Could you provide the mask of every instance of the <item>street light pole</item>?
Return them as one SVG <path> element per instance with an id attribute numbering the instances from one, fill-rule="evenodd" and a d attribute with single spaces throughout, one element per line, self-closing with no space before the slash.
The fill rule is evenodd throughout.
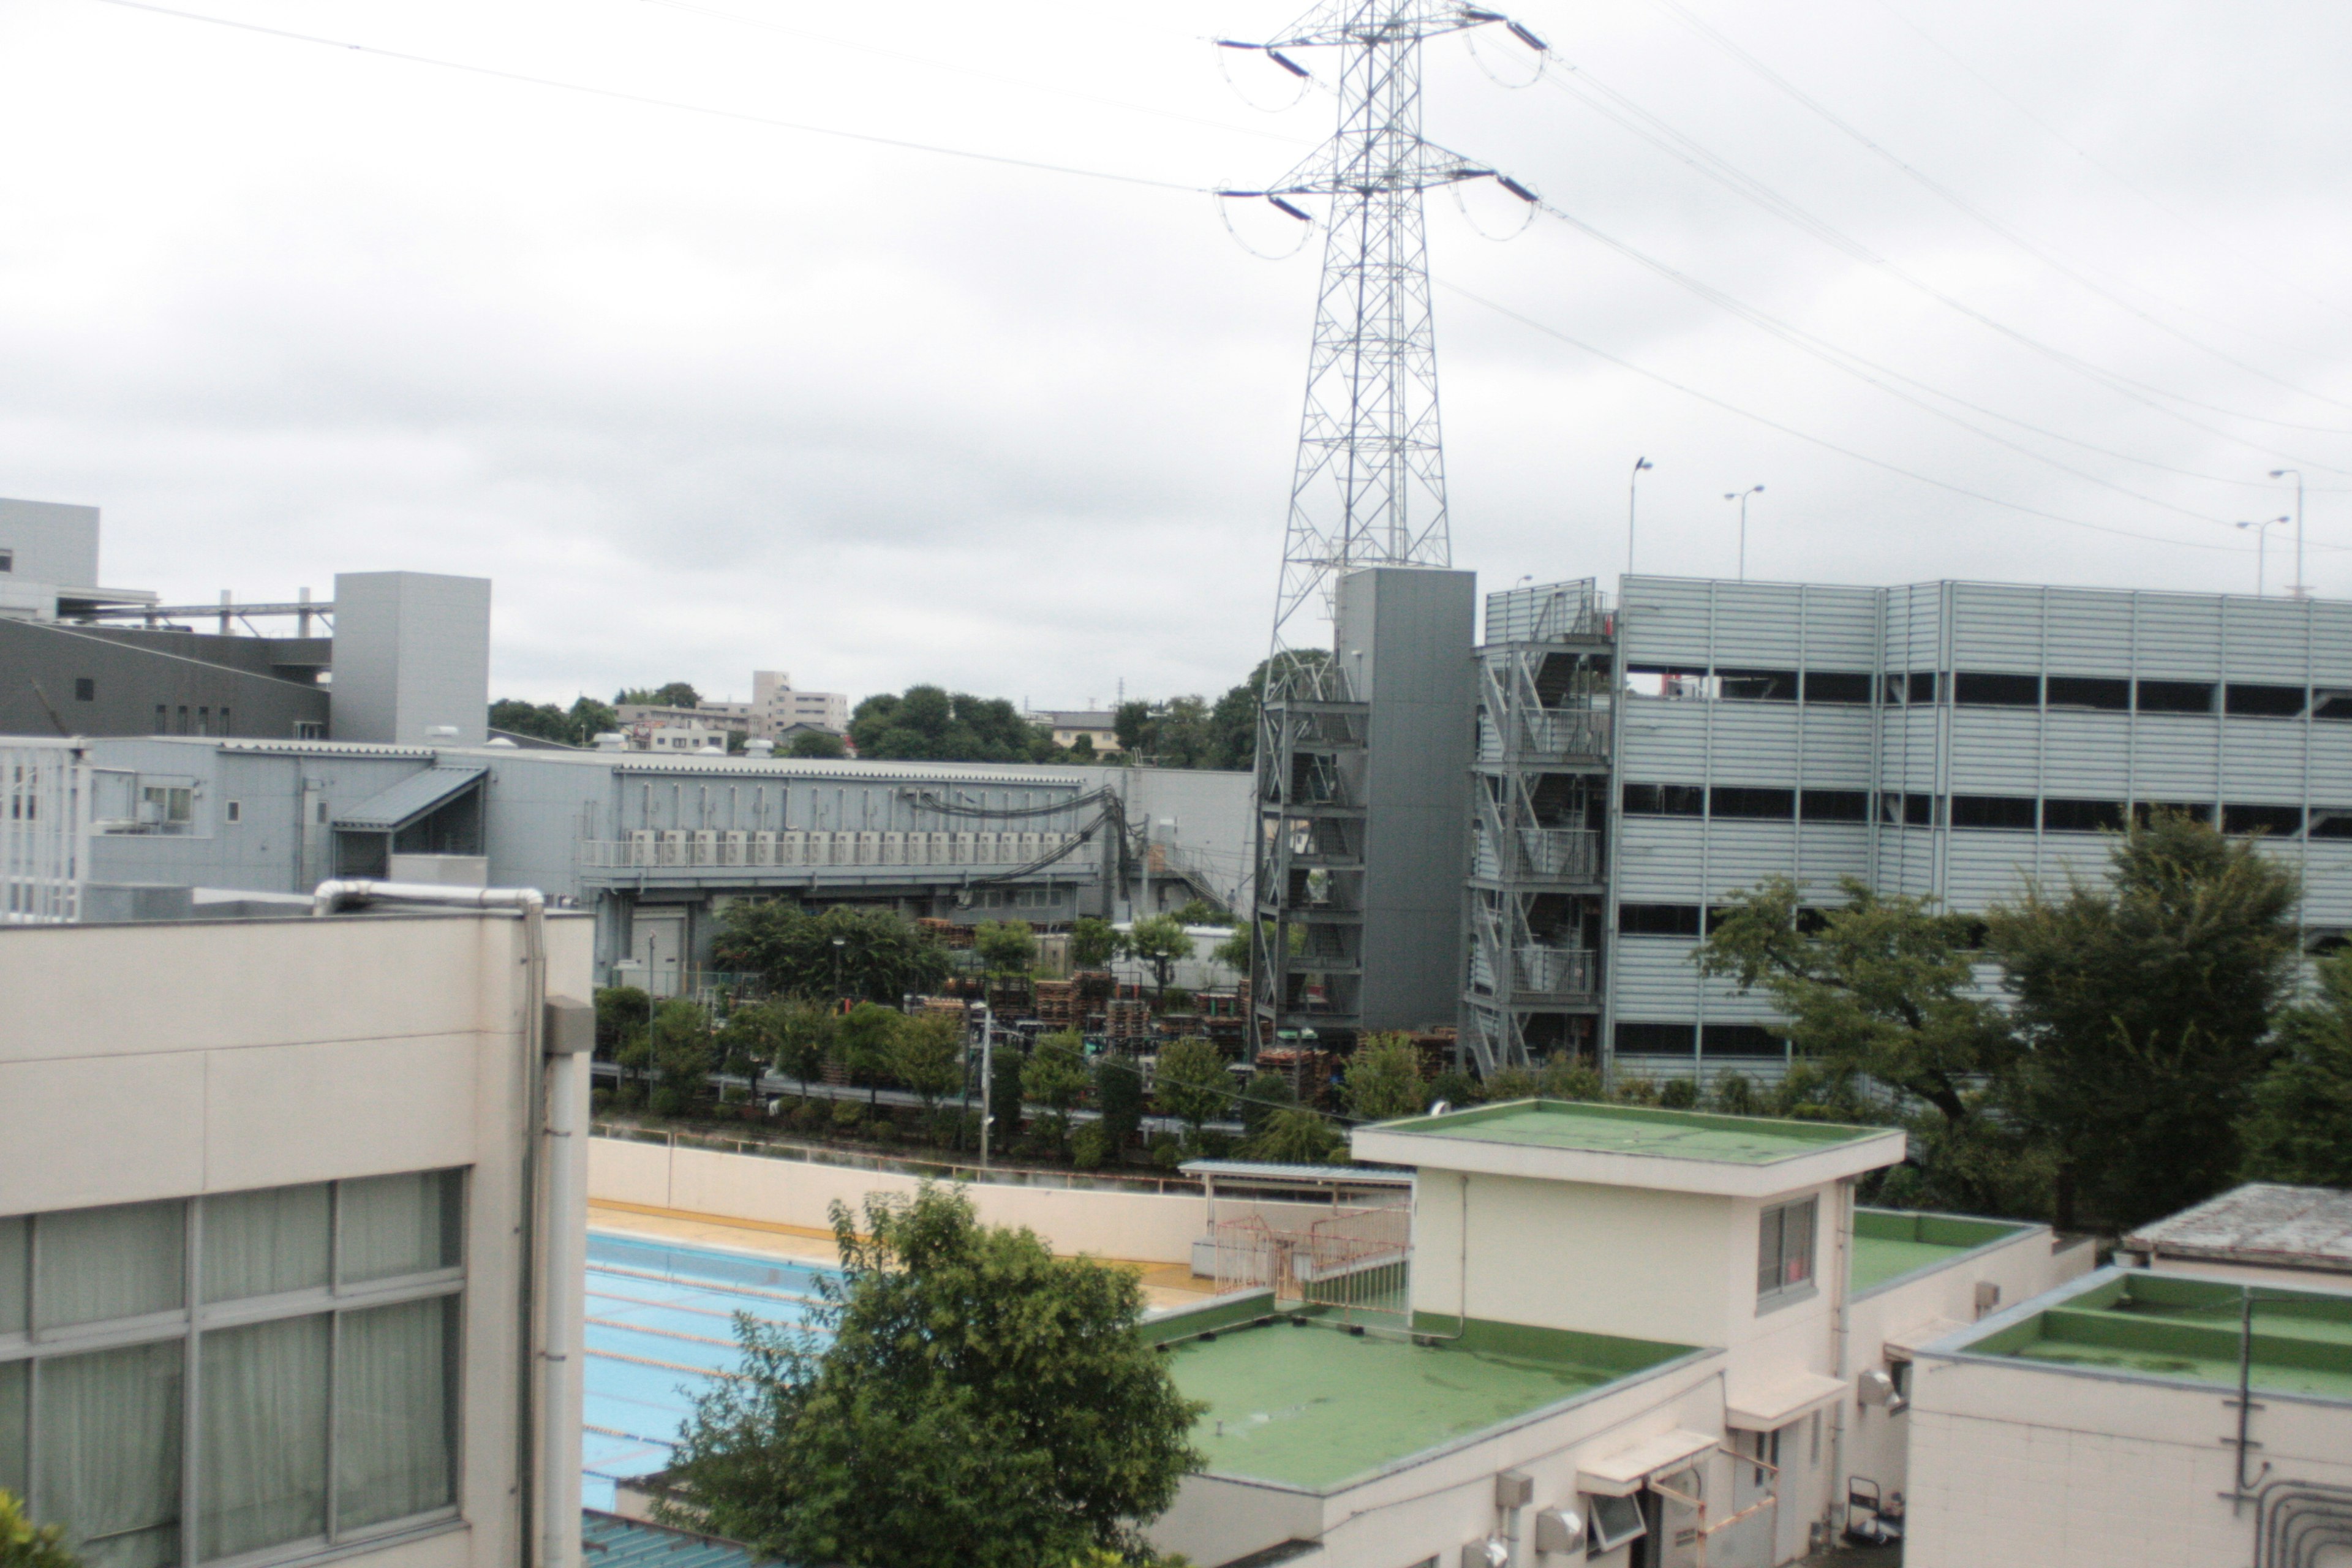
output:
<path id="1" fill-rule="evenodd" d="M 982 1034 L 982 1116 L 981 1124 L 980 1162 L 983 1171 L 990 1167 L 992 1119 L 992 1014 L 985 1003 L 979 1006 Z"/>
<path id="2" fill-rule="evenodd" d="M 1652 469 L 1655 466 L 1644 456 L 1637 458 L 1629 479 L 1628 534 L 1627 576 L 1634 571 L 1635 553 L 1635 534 L 1639 473 Z"/>
<path id="3" fill-rule="evenodd" d="M 1738 500 L 1739 508 L 1738 542 L 1738 580 L 1744 583 L 1747 523 L 1747 505 L 1748 497 L 1763 491 L 1765 487 L 1759 483 L 1739 492 L 1727 492 L 1723 498 L 1727 501 Z"/>
<path id="4" fill-rule="evenodd" d="M 843 963 L 845 937 L 836 936 L 832 939 L 835 960 L 835 993 L 836 1013 L 840 1010 L 839 1005 L 845 998 L 843 988 Z"/>
<path id="5" fill-rule="evenodd" d="M 2258 521 L 2238 521 L 2235 526 L 2242 530 L 2252 530 L 2256 532 L 2258 543 L 2257 584 L 2257 597 L 2264 596 L 2266 539 L 2268 528 L 2290 521 L 2287 517 L 2282 517 Z"/>
<path id="6" fill-rule="evenodd" d="M 2307 597 L 2309 591 L 2304 576 L 2304 511 L 2305 479 L 2298 468 L 2283 468 L 2270 471 L 2269 477 L 2274 479 L 2292 475 L 2295 479 L 2296 500 L 2294 512 L 2295 534 L 2294 579 L 2289 595 L 2299 599 Z"/>

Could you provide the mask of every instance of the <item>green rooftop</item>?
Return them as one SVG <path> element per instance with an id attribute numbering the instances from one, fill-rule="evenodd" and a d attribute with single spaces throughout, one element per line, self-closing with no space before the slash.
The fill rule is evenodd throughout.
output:
<path id="1" fill-rule="evenodd" d="M 2020 1234 L 2025 1226 L 1981 1219 L 1889 1210 L 1856 1209 L 1850 1269 L 1850 1289 L 1856 1294 L 1920 1269 L 1940 1266 L 1966 1251 Z"/>
<path id="2" fill-rule="evenodd" d="M 2239 1383 L 2244 1290 L 2233 1283 L 2162 1276 L 2113 1272 L 2062 1301 L 1966 1345 L 1968 1352 L 2232 1388 Z M 2352 1298 L 2255 1287 L 2250 1382 L 2259 1390 L 2352 1400 Z"/>
<path id="3" fill-rule="evenodd" d="M 1191 1436 L 1211 1471 L 1321 1490 L 1689 1352 L 1687 1347 L 1475 1322 L 1462 1339 L 1426 1346 L 1375 1332 L 1356 1338 L 1333 1323 L 1279 1320 L 1177 1343 L 1170 1353 L 1171 1370 L 1183 1394 L 1209 1405 Z"/>
<path id="4" fill-rule="evenodd" d="M 1650 1156 L 1738 1164 L 1765 1164 L 1884 1135 L 1888 1129 L 1577 1102 L 1532 1100 L 1381 1124 L 1380 1131 L 1569 1151 Z"/>

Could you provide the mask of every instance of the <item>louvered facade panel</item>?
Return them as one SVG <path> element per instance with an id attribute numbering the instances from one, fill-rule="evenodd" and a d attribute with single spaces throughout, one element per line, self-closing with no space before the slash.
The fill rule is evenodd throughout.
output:
<path id="1" fill-rule="evenodd" d="M 2352 723 L 2335 721 L 2315 721 L 2310 731 L 2312 796 L 2315 803 L 2352 805 Z"/>
<path id="2" fill-rule="evenodd" d="M 1694 667 L 1706 667 L 1710 658 L 1711 583 L 1702 580 L 1634 575 L 1622 578 L 1620 626 L 1621 658 L 1629 664 L 1658 663 Z"/>
<path id="3" fill-rule="evenodd" d="M 2148 594 L 2137 595 L 2137 674 L 2162 679 L 2217 679 L 2221 672 L 2221 599 L 2186 595 Z"/>
<path id="4" fill-rule="evenodd" d="M 2129 747 L 2133 721 L 2128 713 L 2069 710 L 2051 710 L 2044 718 L 2042 794 L 2123 800 L 2129 793 Z"/>
<path id="5" fill-rule="evenodd" d="M 1885 710 L 1879 762 L 1878 788 L 1934 793 L 1937 786 L 1937 755 L 1939 719 L 1937 710 L 1920 708 Z"/>
<path id="6" fill-rule="evenodd" d="M 1940 584 L 1920 584 L 1886 590 L 1888 607 L 1885 668 L 1890 670 L 1931 670 L 1942 668 L 1942 588 Z"/>
<path id="7" fill-rule="evenodd" d="M 1753 667 L 1794 669 L 1800 665 L 1802 589 L 1794 584 L 1717 583 L 1715 590 L 1713 661 L 1717 667 Z"/>
<path id="8" fill-rule="evenodd" d="M 1871 782 L 1872 741 L 1876 721 L 1869 709 L 1844 710 L 1818 705 L 1809 708 L 1803 718 L 1800 770 L 1802 784 L 1818 788 L 1868 789 Z"/>
<path id="9" fill-rule="evenodd" d="M 1813 669 L 1866 671 L 1878 668 L 1880 647 L 1879 608 L 1883 590 L 1812 585 L 1804 590 L 1804 618 L 1802 628 L 1802 666 Z"/>
<path id="10" fill-rule="evenodd" d="M 2106 591 L 2053 588 L 2046 591 L 2048 597 L 2045 667 L 2053 674 L 2116 678 L 2127 678 L 2133 671 L 2133 595 Z"/>
<path id="11" fill-rule="evenodd" d="M 2228 676 L 2234 679 L 2293 685 L 2304 684 L 2311 666 L 2305 637 L 2317 630 L 2305 603 L 2284 599 L 2232 597 L 2227 601 L 2224 637 Z"/>
<path id="12" fill-rule="evenodd" d="M 1727 701 L 1715 703 L 1713 747 L 1710 783 L 1790 787 L 1797 783 L 1797 743 L 1799 717 L 1796 703 Z"/>
<path id="13" fill-rule="evenodd" d="M 2039 777 L 2042 721 L 2038 710 L 1958 708 L 1952 713 L 1952 735 L 1948 788 L 1955 792 L 2013 795 L 2033 795 Z"/>
<path id="14" fill-rule="evenodd" d="M 2134 796 L 2144 801 L 2210 802 L 2216 796 L 2217 720 L 2189 716 L 2143 715 L 2135 721 L 2131 759 Z"/>
<path id="15" fill-rule="evenodd" d="M 1627 816 L 1622 823 L 1616 882 L 1620 899 L 1628 901 L 1696 901 L 1701 893 L 1701 859 L 1705 840 L 1705 824 L 1697 819 Z"/>
<path id="16" fill-rule="evenodd" d="M 1752 887 L 1769 877 L 1792 875 L 1796 868 L 1796 831 L 1794 823 L 1719 820 L 1709 823 L 1706 873 L 1709 900 L 1718 902 L 1729 895 Z"/>
<path id="17" fill-rule="evenodd" d="M 1946 853 L 1944 903 L 1955 911 L 1979 912 L 1996 900 L 2014 900 L 2035 870 L 2037 853 L 2035 835 L 2030 832 L 1997 832 L 1957 830 L 1950 833 Z"/>
<path id="18" fill-rule="evenodd" d="M 1691 958 L 1697 943 L 1683 938 L 1637 936 L 1619 939 L 1616 970 L 1615 1013 L 1620 1021 L 1686 1022 L 1696 1016 L 1699 977 Z"/>
<path id="19" fill-rule="evenodd" d="M 1839 878 L 1848 876 L 1868 879 L 1870 858 L 1870 828 L 1864 825 L 1807 824 L 1802 827 L 1798 854 L 1798 879 L 1808 899 L 1820 901 L 1834 900 Z"/>
<path id="20" fill-rule="evenodd" d="M 2225 719 L 2222 725 L 2222 755 L 2220 793 L 2224 800 L 2272 804 L 2299 804 L 2304 798 L 2304 725 L 2300 720 L 2239 718 Z M 2311 781 L 2315 791 L 2320 782 L 2315 771 Z"/>
<path id="21" fill-rule="evenodd" d="M 2042 668 L 2043 592 L 2039 588 L 1958 582 L 1951 586 L 1951 620 L 1950 668 L 2030 673 Z"/>
<path id="22" fill-rule="evenodd" d="M 2305 925 L 2352 929 L 2352 840 L 2317 839 L 2302 846 L 2294 862 L 2302 866 L 2306 890 L 2304 917 Z"/>
<path id="23" fill-rule="evenodd" d="M 1936 891 L 1936 836 L 1930 829 L 1882 827 L 1878 830 L 1876 885 L 1882 891 L 1910 896 L 1927 895 Z"/>
<path id="24" fill-rule="evenodd" d="M 1704 784 L 1706 776 L 1708 718 L 1711 705 L 1700 700 L 1628 698 L 1622 719 L 1616 768 L 1619 779 L 1640 783 Z"/>
<path id="25" fill-rule="evenodd" d="M 2352 689 L 2352 605 L 2338 601 L 2311 602 L 2314 619 L 2310 633 L 2311 666 L 2314 683 Z"/>

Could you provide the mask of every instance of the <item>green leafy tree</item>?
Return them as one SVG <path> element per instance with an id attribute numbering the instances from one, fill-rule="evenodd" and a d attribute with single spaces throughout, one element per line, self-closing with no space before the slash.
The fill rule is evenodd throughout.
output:
<path id="1" fill-rule="evenodd" d="M 1135 1140 L 1139 1131 L 1145 1103 L 1141 1076 L 1134 1062 L 1121 1055 L 1106 1055 L 1098 1059 L 1094 1069 L 1094 1091 L 1103 1127 L 1113 1154 Z"/>
<path id="2" fill-rule="evenodd" d="M 757 1097 L 761 1073 L 774 1060 L 781 1044 L 782 1025 L 778 1004 L 761 1002 L 737 1004 L 718 1033 L 719 1070 L 723 1075 L 745 1079 L 747 1096 Z"/>
<path id="3" fill-rule="evenodd" d="M 1196 897 L 1173 912 L 1173 918 L 1187 927 L 1207 926 L 1234 927 L 1236 922 L 1231 915 L 1216 908 L 1204 900 Z"/>
<path id="4" fill-rule="evenodd" d="M 2019 902 L 1992 910 L 1989 926 L 2031 1055 L 2025 1063 L 2023 1105 L 2057 1157 L 2058 1223 L 2070 1227 L 2082 1218 L 2122 1229 L 2198 1203 L 2232 1180 L 2243 1161 L 2235 1129 L 2273 1052 L 2265 1038 L 2294 964 L 2297 879 L 2251 838 L 2229 838 L 2183 813 L 2161 812 L 2116 839 L 2104 885 L 2070 877 L 2062 889 L 2032 885 Z"/>
<path id="5" fill-rule="evenodd" d="M 1475 1103 L 1480 1098 L 1478 1084 L 1470 1074 L 1458 1068 L 1449 1068 L 1430 1079 L 1426 1090 L 1432 1106 L 1442 1101 L 1453 1110 L 1464 1110 Z"/>
<path id="6" fill-rule="evenodd" d="M 2284 1009 L 2277 1021 L 2278 1057 L 2252 1091 L 2252 1105 L 2241 1127 L 2247 1179 L 2352 1189 L 2352 948 L 2340 948 L 2317 964 L 2317 1000 Z"/>
<path id="7" fill-rule="evenodd" d="M 835 1056 L 854 1080 L 863 1081 L 869 1089 L 869 1106 L 878 1108 L 878 1086 L 893 1068 L 897 1042 L 905 1022 L 904 1016 L 895 1010 L 871 1002 L 860 1002 L 835 1022 Z"/>
<path id="8" fill-rule="evenodd" d="M 521 700 L 498 699 L 489 704 L 487 725 L 492 730 L 562 743 L 575 743 L 572 726 L 562 707 L 551 704 L 533 704 Z"/>
<path id="9" fill-rule="evenodd" d="M 1135 921 L 1124 937 L 1124 951 L 1149 967 L 1154 975 L 1156 994 L 1164 998 L 1176 962 L 1193 956 L 1193 942 L 1179 920 L 1164 913 Z"/>
<path id="10" fill-rule="evenodd" d="M 1045 1106 L 1054 1112 L 1056 1140 L 1066 1137 L 1071 1110 L 1077 1104 L 1091 1082 L 1083 1050 L 1082 1038 L 1075 1029 L 1045 1034 L 1036 1043 L 1021 1072 L 1022 1091 L 1025 1100 Z"/>
<path id="11" fill-rule="evenodd" d="M 656 706 L 690 709 L 701 706 L 701 697 L 695 687 L 686 681 L 673 681 L 656 688 L 625 689 L 617 693 L 614 701 L 616 705 Z"/>
<path id="12" fill-rule="evenodd" d="M 840 736 L 820 730 L 806 729 L 792 736 L 784 747 L 784 755 L 795 758 L 822 760 L 843 758 L 847 754 L 845 743 Z"/>
<path id="13" fill-rule="evenodd" d="M 949 692 L 937 686 L 917 685 L 899 695 L 881 694 L 861 700 L 851 718 L 850 735 L 861 758 L 1002 763 L 1047 761 L 1055 753 L 1049 731 L 1026 720 L 1007 700 Z"/>
<path id="14" fill-rule="evenodd" d="M 1235 926 L 1231 934 L 1214 945 L 1211 954 L 1213 959 L 1244 975 L 1250 973 L 1254 960 L 1251 927 L 1246 924 Z"/>
<path id="15" fill-rule="evenodd" d="M 1028 973 L 1036 960 L 1037 945 L 1034 932 L 1028 921 L 1016 919 L 1001 921 L 982 921 L 973 931 L 973 948 L 992 972 L 1019 974 Z"/>
<path id="16" fill-rule="evenodd" d="M 653 1002 L 647 991 L 635 986 L 598 987 L 593 994 L 598 1055 L 612 1056 L 627 1039 L 642 1032 L 650 1021 Z"/>
<path id="17" fill-rule="evenodd" d="M 1701 970 L 1771 997 L 1798 1055 L 1840 1073 L 1859 1073 L 1893 1091 L 1905 1107 L 1927 1106 L 1933 1115 L 1908 1122 L 1916 1144 L 1912 1156 L 1938 1201 L 1973 1212 L 2011 1212 L 2032 1200 L 1990 1179 L 2020 1154 L 2017 1131 L 1992 1102 L 2019 1058 L 2018 1040 L 1999 1004 L 1979 994 L 1976 974 L 1978 924 L 1967 917 L 1937 910 L 1926 898 L 1883 895 L 1855 878 L 1840 880 L 1844 902 L 1812 921 L 1800 917 L 1800 889 L 1790 878 L 1774 878 L 1736 898 L 1696 954 Z"/>
<path id="18" fill-rule="evenodd" d="M 1097 917 L 1081 916 L 1073 921 L 1070 945 L 1073 966 L 1080 970 L 1100 970 L 1118 950 L 1119 935 L 1110 923 Z"/>
<path id="19" fill-rule="evenodd" d="M 843 1272 L 821 1280 L 810 1326 L 796 1331 L 738 1319 L 745 1355 L 739 1373 L 701 1396 L 682 1436 L 674 1473 L 695 1500 L 675 1521 L 743 1542 L 768 1557 L 852 1568 L 1035 1568 L 1038 1563 L 1087 1563 L 1086 1552 L 1141 1552 L 1132 1531 L 1165 1510 L 1201 1459 L 1188 1440 L 1202 1406 L 1181 1398 L 1167 1365 L 1137 1332 L 1145 1302 L 1133 1273 L 1085 1259 L 1057 1259 L 1033 1232 L 980 1226 L 964 1194 L 926 1184 L 909 1202 L 868 1198 L 862 1222 L 837 1202 L 832 1215 Z"/>
<path id="20" fill-rule="evenodd" d="M 777 1036 L 772 1062 L 778 1071 L 799 1081 L 804 1098 L 812 1079 L 820 1074 L 833 1048 L 835 1031 L 835 1014 L 814 1003 L 787 999 L 769 1004 Z"/>
<path id="21" fill-rule="evenodd" d="M 960 1088 L 963 1080 L 964 1031 L 961 1019 L 953 1014 L 927 1012 L 903 1017 L 889 1045 L 891 1069 L 900 1083 L 921 1098 L 927 1116 L 936 1110 L 938 1100 Z"/>
<path id="22" fill-rule="evenodd" d="M 668 999 L 654 1013 L 650 1026 L 650 1059 L 656 1080 L 656 1109 L 672 1115 L 684 1110 L 695 1097 L 708 1088 L 709 1076 L 717 1063 L 718 1052 L 707 1010 L 695 1002 L 683 997 Z"/>
<path id="23" fill-rule="evenodd" d="M 0 1489 L 0 1568 L 81 1568 L 80 1560 L 64 1546 L 64 1531 L 61 1525 L 35 1526 L 19 1498 L 5 1489 Z"/>
<path id="24" fill-rule="evenodd" d="M 990 1064 L 990 1111 L 996 1124 L 991 1134 L 991 1146 L 999 1152 L 1008 1148 L 1021 1133 L 1024 1121 L 1024 1078 L 1028 1057 L 1017 1036 L 1000 1035 L 994 1043 Z"/>
<path id="25" fill-rule="evenodd" d="M 1120 750 L 1132 755 L 1145 750 L 1151 726 L 1151 713 L 1150 704 L 1140 700 L 1119 703 L 1114 713 L 1114 731 Z"/>
<path id="26" fill-rule="evenodd" d="M 1255 1138 L 1262 1132 L 1268 1119 L 1277 1110 L 1297 1105 L 1297 1097 L 1287 1077 L 1260 1070 L 1249 1078 L 1235 1106 L 1246 1137 Z"/>
<path id="27" fill-rule="evenodd" d="M 1345 1140 L 1320 1113 L 1307 1108 L 1294 1106 L 1272 1110 L 1259 1131 L 1243 1146 L 1250 1159 L 1284 1163 L 1326 1163 L 1344 1160 L 1346 1150 Z"/>
<path id="28" fill-rule="evenodd" d="M 908 994 L 934 991 L 948 974 L 950 961 L 936 939 L 891 910 L 837 906 L 813 916 L 786 901 L 740 900 L 728 905 L 712 942 L 713 963 L 721 969 L 760 974 L 773 993 L 807 999 L 833 999 L 837 995 L 894 1004 Z"/>
<path id="29" fill-rule="evenodd" d="M 1154 1087 L 1155 1097 L 1164 1113 L 1177 1117 L 1188 1125 L 1192 1143 L 1198 1144 L 1203 1122 L 1223 1114 L 1234 1099 L 1233 1078 L 1218 1047 L 1211 1040 L 1185 1037 L 1166 1045 L 1159 1053 Z"/>
<path id="30" fill-rule="evenodd" d="M 1417 1051 L 1409 1036 L 1393 1033 L 1366 1035 L 1359 1043 L 1345 1070 L 1345 1096 L 1350 1113 L 1360 1121 L 1376 1121 L 1419 1114 L 1428 1104 Z"/>

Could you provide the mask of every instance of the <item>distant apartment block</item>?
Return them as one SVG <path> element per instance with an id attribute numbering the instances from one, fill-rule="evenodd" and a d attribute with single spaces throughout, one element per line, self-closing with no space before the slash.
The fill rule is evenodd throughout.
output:
<path id="1" fill-rule="evenodd" d="M 780 739 L 795 725 L 807 725 L 836 734 L 847 732 L 851 707 L 846 694 L 797 690 L 793 687 L 789 672 L 762 670 L 753 672 L 753 697 L 748 707 L 751 734 L 772 740 Z"/>

